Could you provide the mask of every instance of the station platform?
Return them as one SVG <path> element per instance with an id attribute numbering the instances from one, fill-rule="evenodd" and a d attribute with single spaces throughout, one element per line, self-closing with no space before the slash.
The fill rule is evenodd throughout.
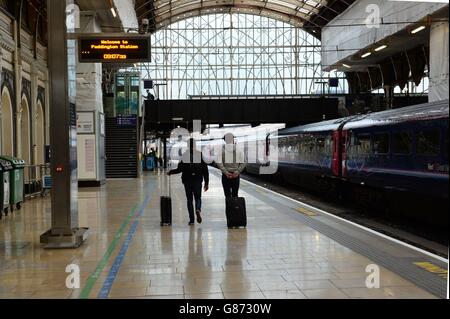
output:
<path id="1" fill-rule="evenodd" d="M 51 227 L 50 198 L 28 200 L 20 210 L 0 221 L 0 298 L 106 298 L 221 299 L 331 298 L 335 299 L 362 298 L 445 298 L 447 294 L 447 275 L 448 261 L 337 218 L 317 209 L 266 190 L 243 180 L 240 195 L 246 198 L 248 221 L 247 229 L 228 229 L 226 225 L 224 197 L 218 171 L 210 169 L 210 191 L 203 193 L 203 223 L 189 226 L 184 192 L 180 176 L 172 176 L 173 227 L 160 227 L 159 196 L 164 193 L 166 177 L 162 171 L 147 174 L 139 179 L 126 179 L 110 180 L 100 188 L 78 190 L 80 226 L 90 227 L 88 240 L 80 248 L 71 250 L 46 250 L 39 244 L 39 236 Z M 80 267 L 80 286 L 76 289 L 68 289 L 66 267 L 72 264 Z M 380 287 L 368 289 L 366 281 L 374 264 L 380 269 Z"/>

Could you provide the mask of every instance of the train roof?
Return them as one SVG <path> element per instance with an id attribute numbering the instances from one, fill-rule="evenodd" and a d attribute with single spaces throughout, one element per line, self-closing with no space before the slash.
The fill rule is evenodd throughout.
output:
<path id="1" fill-rule="evenodd" d="M 449 118 L 449 101 L 447 100 L 428 103 L 410 106 L 402 108 L 384 111 L 376 113 L 370 114 L 364 117 L 352 120 L 345 124 L 345 129 L 351 129 L 374 126 L 385 125 L 390 125 L 403 122 L 427 120 L 442 118 Z"/>
<path id="2" fill-rule="evenodd" d="M 330 131 L 336 130 L 344 123 L 351 118 L 341 118 L 339 119 L 329 120 L 311 124 L 303 125 L 298 126 L 281 130 L 278 133 L 279 136 L 293 135 L 295 134 L 307 132 L 311 132 Z"/>
<path id="3" fill-rule="evenodd" d="M 307 132 L 331 131 L 336 130 L 341 126 L 345 129 L 351 129 L 374 126 L 384 125 L 388 125 L 396 123 L 418 120 L 425 120 L 441 118 L 448 118 L 449 114 L 449 100 L 445 100 L 441 101 L 416 105 L 369 114 L 360 115 L 315 123 L 286 129 L 279 131 L 278 135 L 290 135 Z"/>

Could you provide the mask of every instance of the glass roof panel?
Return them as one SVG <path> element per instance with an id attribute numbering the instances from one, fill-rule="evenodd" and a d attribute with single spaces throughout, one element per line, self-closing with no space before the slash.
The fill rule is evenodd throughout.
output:
<path id="1" fill-rule="evenodd" d="M 271 3 L 276 4 L 280 6 L 284 6 L 295 10 L 298 6 L 298 3 L 297 4 L 286 1 L 280 0 L 267 0 L 268 3 Z M 300 1 L 295 1 L 298 2 L 299 2 Z"/>
<path id="2" fill-rule="evenodd" d="M 275 17 L 283 17 L 288 16 L 292 18 L 292 23 L 298 23 L 298 17 L 307 21 L 312 13 L 317 13 L 319 8 L 326 4 L 328 0 L 154 0 L 155 16 L 158 23 L 170 20 L 175 16 L 183 16 L 187 12 L 187 16 L 198 15 L 205 13 L 210 13 L 209 9 L 213 10 L 221 8 L 233 8 L 237 10 L 241 9 L 247 12 L 251 10 L 255 10 L 255 14 L 269 14 Z"/>

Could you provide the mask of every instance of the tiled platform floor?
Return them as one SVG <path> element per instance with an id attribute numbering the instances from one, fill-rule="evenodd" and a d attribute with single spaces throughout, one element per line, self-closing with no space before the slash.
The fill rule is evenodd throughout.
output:
<path id="1" fill-rule="evenodd" d="M 373 261 L 352 251 L 277 209 L 275 200 L 273 207 L 257 199 L 256 192 L 261 196 L 265 192 L 243 182 L 240 194 L 246 197 L 249 225 L 247 229 L 228 230 L 225 226 L 224 200 L 219 177 L 211 173 L 211 188 L 203 197 L 204 223 L 189 228 L 184 196 L 179 176 L 172 177 L 174 223 L 172 227 L 161 228 L 159 224 L 159 199 L 164 179 L 159 173 L 153 173 L 137 180 L 110 180 L 104 187 L 96 189 L 79 189 L 79 225 L 91 228 L 89 238 L 81 248 L 74 250 L 44 250 L 39 243 L 39 236 L 50 227 L 50 199 L 35 199 L 24 204 L 22 210 L 0 221 L 0 298 L 78 298 L 82 297 L 135 298 L 299 298 L 434 298 L 434 296 L 381 266 L 381 287 L 377 289 L 366 289 L 366 267 Z M 69 264 L 79 264 L 81 275 L 80 289 L 67 289 L 65 268 Z M 139 217 L 139 207 L 147 198 L 149 203 Z M 98 276 L 92 276 L 96 270 Z"/>

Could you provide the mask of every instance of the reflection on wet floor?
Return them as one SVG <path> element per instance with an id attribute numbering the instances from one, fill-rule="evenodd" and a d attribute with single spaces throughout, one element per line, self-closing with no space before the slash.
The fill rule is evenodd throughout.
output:
<path id="1" fill-rule="evenodd" d="M 74 250 L 43 250 L 39 243 L 39 236 L 50 227 L 50 198 L 27 200 L 22 209 L 0 222 L 0 298 L 96 298 L 107 282 L 111 287 L 106 297 L 111 298 L 318 298 L 434 298 L 432 295 L 381 266 L 381 289 L 366 289 L 366 269 L 371 260 L 354 252 L 281 211 L 275 199 L 272 206 L 257 198 L 255 188 L 243 183 L 241 194 L 246 197 L 249 227 L 245 229 L 227 230 L 225 218 L 225 203 L 219 177 L 211 173 L 211 189 L 203 195 L 203 224 L 189 227 L 184 194 L 180 179 L 172 178 L 173 227 L 159 227 L 159 198 L 164 182 L 164 176 L 154 172 L 139 179 L 109 180 L 104 187 L 93 189 L 79 189 L 79 225 L 90 227 L 89 239 L 81 248 Z M 80 265 L 81 287 L 74 290 L 66 288 L 66 267 L 70 264 Z M 150 202 L 139 217 L 138 211 L 147 194 Z M 111 270 L 121 251 L 125 253 L 118 268 Z M 134 224 L 136 232 L 129 236 Z"/>

